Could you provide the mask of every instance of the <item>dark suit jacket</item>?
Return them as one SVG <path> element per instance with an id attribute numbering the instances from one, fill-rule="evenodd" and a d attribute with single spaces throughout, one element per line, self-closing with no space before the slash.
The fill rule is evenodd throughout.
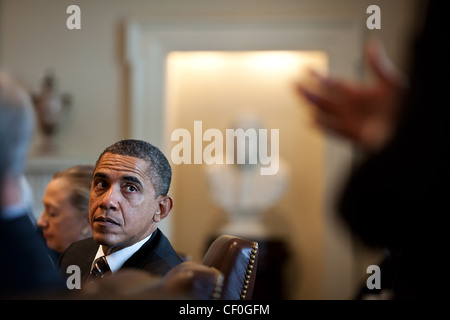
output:
<path id="1" fill-rule="evenodd" d="M 0 250 L 2 256 L 0 266 L 0 299 L 17 297 L 22 298 L 28 297 L 33 298 L 38 298 L 62 290 L 66 288 L 64 279 L 52 263 L 47 246 L 37 234 L 36 230 L 27 213 L 21 216 L 10 220 L 2 220 L 0 217 Z"/>
<path id="2" fill-rule="evenodd" d="M 145 270 L 154 275 L 159 276 L 163 276 L 172 268 L 183 261 L 176 252 L 165 235 L 157 228 L 148 241 L 143 244 L 143 246 L 128 259 L 121 268 L 121 270 L 126 268 L 139 269 Z M 77 264 L 80 268 L 82 281 L 87 279 L 90 272 L 91 265 L 100 245 L 94 241 L 92 237 L 75 242 L 67 248 L 61 256 L 59 263 L 61 271 L 65 274 L 68 266 Z"/>

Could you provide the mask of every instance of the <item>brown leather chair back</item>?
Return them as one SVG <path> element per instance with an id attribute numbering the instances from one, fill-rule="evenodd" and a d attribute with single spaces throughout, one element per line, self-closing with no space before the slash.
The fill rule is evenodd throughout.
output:
<path id="1" fill-rule="evenodd" d="M 202 264 L 220 270 L 224 276 L 223 282 L 221 299 L 230 300 L 250 300 L 252 297 L 256 274 L 258 255 L 258 243 L 256 242 L 229 235 L 221 235 L 211 244 L 204 256 Z"/>

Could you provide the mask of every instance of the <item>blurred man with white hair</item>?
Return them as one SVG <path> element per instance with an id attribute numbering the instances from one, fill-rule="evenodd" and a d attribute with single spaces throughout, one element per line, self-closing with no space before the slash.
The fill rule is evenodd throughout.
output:
<path id="1" fill-rule="evenodd" d="M 2 262 L 0 266 L 0 297 L 12 298 L 33 295 L 62 287 L 64 283 L 60 274 L 53 266 L 44 243 L 39 239 L 35 227 L 30 219 L 27 208 L 27 204 L 23 202 L 22 191 L 22 182 L 27 155 L 34 125 L 34 119 L 33 110 L 30 98 L 26 92 L 21 88 L 6 74 L 0 72 L 0 213 L 0 250 L 2 254 Z"/>

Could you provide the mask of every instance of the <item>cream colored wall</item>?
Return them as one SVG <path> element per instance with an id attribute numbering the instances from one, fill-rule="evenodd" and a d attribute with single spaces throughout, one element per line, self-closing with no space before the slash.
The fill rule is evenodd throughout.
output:
<path id="1" fill-rule="evenodd" d="M 413 13 L 417 1 L 404 0 L 394 1 L 326 0 L 322 1 L 296 0 L 271 1 L 267 0 L 231 1 L 194 0 L 190 1 L 161 0 L 95 0 L 62 1 L 58 0 L 2 0 L 0 12 L 0 65 L 33 92 L 37 90 L 46 68 L 53 69 L 60 81 L 60 89 L 73 95 L 74 103 L 70 116 L 60 134 L 62 157 L 78 157 L 92 162 L 103 148 L 117 140 L 128 136 L 128 120 L 129 96 L 126 65 L 124 59 L 124 38 L 122 22 L 132 18 L 172 17 L 251 17 L 332 18 L 356 18 L 365 21 L 367 6 L 378 3 L 382 11 L 382 29 L 369 32 L 361 25 L 367 34 L 379 37 L 385 44 L 388 53 L 399 66 L 406 68 L 405 56 L 411 28 L 418 26 Z M 306 131 L 299 142 L 284 137 L 297 134 L 298 128 L 284 119 L 277 119 L 277 115 L 273 115 L 274 126 L 281 126 L 279 121 L 284 122 L 280 136 L 280 153 L 291 159 L 302 159 L 303 153 L 297 148 L 288 145 L 293 142 L 312 148 L 308 164 L 292 166 L 292 175 L 296 177 L 283 200 L 271 216 L 282 226 L 286 226 L 294 252 L 295 262 L 290 269 L 291 278 L 290 299 L 341 299 L 350 297 L 354 279 L 348 278 L 348 269 L 354 267 L 346 233 L 329 226 L 333 221 L 322 216 L 320 203 L 322 186 L 315 180 L 327 172 L 319 172 L 320 163 L 324 161 L 320 133 Z M 202 242 L 201 237 L 192 238 L 192 234 L 204 235 L 216 228 L 224 216 L 205 196 L 208 191 L 203 183 L 190 187 L 197 192 L 190 194 L 175 191 L 177 202 L 194 203 L 188 211 L 174 215 L 173 243 L 199 258 Z M 66 9 L 72 3 L 81 7 L 82 29 L 78 31 L 71 31 L 66 28 Z M 202 174 L 200 166 L 192 166 L 188 172 L 181 172 L 175 179 L 189 181 L 194 184 Z M 328 230 L 342 240 L 343 244 L 324 248 L 324 243 L 329 235 Z M 292 209 L 311 201 L 315 203 L 310 206 L 308 215 L 295 214 Z M 191 120 L 187 118 L 180 122 L 181 127 L 193 126 Z M 331 174 L 339 175 L 340 170 L 338 165 Z M 216 127 L 212 117 L 210 127 Z M 290 115 L 295 118 L 298 109 Z M 40 141 L 38 135 L 33 143 Z M 339 276 L 347 270 L 345 277 Z M 186 225 L 194 226 L 187 229 Z"/>

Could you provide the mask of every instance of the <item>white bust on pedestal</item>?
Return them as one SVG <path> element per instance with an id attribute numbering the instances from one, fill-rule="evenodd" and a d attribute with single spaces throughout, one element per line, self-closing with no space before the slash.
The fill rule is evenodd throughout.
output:
<path id="1" fill-rule="evenodd" d="M 273 175 L 261 175 L 261 164 L 249 164 L 247 160 L 244 164 L 235 164 L 209 165 L 207 168 L 207 176 L 210 188 L 211 195 L 217 205 L 227 213 L 229 219 L 228 223 L 219 230 L 220 234 L 225 234 L 262 239 L 270 237 L 270 230 L 263 224 L 263 217 L 264 213 L 277 204 L 287 189 L 289 174 L 288 164 L 279 158 L 279 169 L 277 173 Z M 260 122 L 255 117 L 242 117 L 234 127 L 245 129 L 252 128 L 256 129 L 261 128 Z M 257 152 L 257 144 L 253 146 L 249 145 L 246 149 L 246 159 L 250 158 L 253 152 Z M 235 156 L 236 152 L 230 152 Z M 231 153 L 227 152 L 227 156 Z"/>

